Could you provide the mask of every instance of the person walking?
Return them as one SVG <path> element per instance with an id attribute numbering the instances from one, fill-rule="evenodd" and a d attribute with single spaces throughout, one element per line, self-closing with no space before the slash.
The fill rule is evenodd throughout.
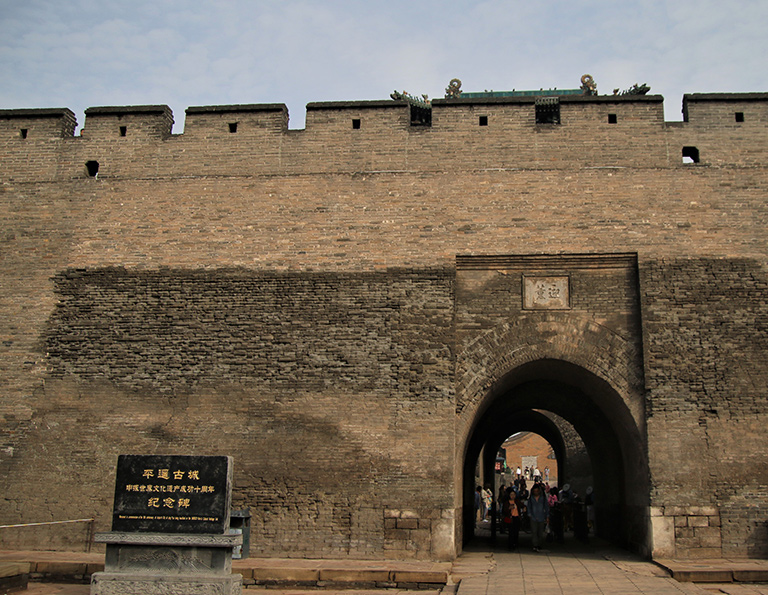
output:
<path id="1" fill-rule="evenodd" d="M 570 484 L 566 483 L 560 492 L 559 496 L 559 500 L 563 513 L 563 520 L 564 528 L 565 532 L 573 530 L 573 495 Z"/>
<path id="2" fill-rule="evenodd" d="M 496 509 L 498 519 L 503 519 L 504 515 L 503 513 L 503 509 L 507 491 L 507 487 L 504 483 L 499 488 L 496 504 L 497 508 Z M 500 532 L 503 533 L 505 532 L 505 527 L 503 523 L 501 523 Z"/>
<path id="3" fill-rule="evenodd" d="M 594 499 L 593 487 L 589 486 L 586 490 L 586 495 L 584 501 L 586 509 L 588 528 L 588 532 L 594 531 L 596 534 L 595 526 L 595 522 Z"/>
<path id="4" fill-rule="evenodd" d="M 521 526 L 521 514 L 522 504 L 513 488 L 509 487 L 506 492 L 503 507 L 503 523 L 508 527 L 508 549 L 515 549 L 518 545 L 519 534 Z"/>
<path id="5" fill-rule="evenodd" d="M 531 494 L 528 500 L 527 505 L 528 514 L 530 518 L 533 544 L 533 551 L 539 552 L 544 542 L 544 532 L 549 516 L 549 504 L 546 497 L 542 491 L 541 484 L 534 484 L 531 490 Z"/>
<path id="6" fill-rule="evenodd" d="M 482 499 L 482 521 L 485 522 L 486 520 L 492 504 L 493 494 L 490 489 L 490 485 L 486 485 L 483 489 L 481 493 Z"/>

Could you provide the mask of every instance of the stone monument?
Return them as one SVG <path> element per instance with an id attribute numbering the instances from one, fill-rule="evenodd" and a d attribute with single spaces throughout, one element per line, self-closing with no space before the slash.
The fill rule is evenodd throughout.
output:
<path id="1" fill-rule="evenodd" d="M 232 458 L 223 456 L 202 456 L 122 455 L 118 458 L 112 526 L 112 532 L 96 534 L 95 541 L 106 544 L 105 571 L 92 574 L 91 595 L 173 594 L 196 595 L 228 595 L 242 593 L 242 577 L 231 573 L 232 548 L 242 543 L 242 535 L 228 534 L 232 479 Z"/>

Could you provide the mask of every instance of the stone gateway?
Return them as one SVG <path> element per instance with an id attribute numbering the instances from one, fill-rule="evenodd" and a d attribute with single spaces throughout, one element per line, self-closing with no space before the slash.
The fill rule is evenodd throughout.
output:
<path id="1" fill-rule="evenodd" d="M 478 475 L 492 481 L 498 447 L 517 431 L 536 432 L 552 445 L 557 478 L 580 492 L 594 486 L 596 526 L 606 538 L 651 556 L 765 557 L 768 544 L 768 93 L 686 94 L 683 122 L 664 122 L 662 97 L 656 95 L 453 97 L 417 106 L 404 99 L 308 104 L 304 130 L 291 130 L 283 104 L 190 107 L 182 134 L 171 134 L 173 115 L 167 106 L 94 107 L 86 111 L 84 129 L 75 136 L 75 116 L 68 108 L 0 110 L 0 429 L 0 522 L 7 524 L 96 517 L 96 531 L 110 529 L 116 458 L 121 452 L 232 456 L 237 462 L 231 506 L 251 510 L 251 556 L 453 559 L 474 530 L 473 494 Z M 12 545 L 44 548 L 40 534 L 30 533 Z"/>

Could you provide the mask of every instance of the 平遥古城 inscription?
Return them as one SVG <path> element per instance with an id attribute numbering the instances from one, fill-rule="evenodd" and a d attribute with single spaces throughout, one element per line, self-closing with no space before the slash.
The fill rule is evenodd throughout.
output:
<path id="1" fill-rule="evenodd" d="M 112 531 L 175 533 L 224 533 L 228 525 L 231 488 L 231 458 L 222 456 L 121 455 L 118 459 Z"/>

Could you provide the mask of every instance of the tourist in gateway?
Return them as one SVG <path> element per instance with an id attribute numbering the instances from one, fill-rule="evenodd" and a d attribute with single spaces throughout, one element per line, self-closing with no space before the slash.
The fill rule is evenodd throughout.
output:
<path id="1" fill-rule="evenodd" d="M 547 524 L 549 513 L 549 504 L 545 495 L 543 494 L 541 484 L 534 484 L 531 490 L 531 495 L 527 503 L 528 514 L 530 518 L 533 543 L 533 550 L 537 552 L 539 551 L 544 542 L 544 531 Z"/>

